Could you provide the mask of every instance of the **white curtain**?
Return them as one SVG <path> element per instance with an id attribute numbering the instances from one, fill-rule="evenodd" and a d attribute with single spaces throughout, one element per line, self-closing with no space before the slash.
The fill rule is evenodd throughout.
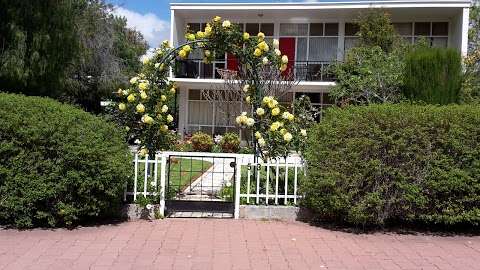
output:
<path id="1" fill-rule="evenodd" d="M 309 49 L 309 61 L 331 61 L 335 60 L 337 56 L 338 44 L 338 37 L 316 37 L 314 38 L 310 38 Z"/>

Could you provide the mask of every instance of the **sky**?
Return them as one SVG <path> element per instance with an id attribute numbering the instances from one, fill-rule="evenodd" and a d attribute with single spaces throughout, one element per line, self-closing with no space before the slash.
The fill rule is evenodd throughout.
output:
<path id="1" fill-rule="evenodd" d="M 224 0 L 210 0 L 206 1 L 192 0 L 177 0 L 173 1 L 161 0 L 105 0 L 109 3 L 113 4 L 115 7 L 115 14 L 123 16 L 127 18 L 127 27 L 134 28 L 142 33 L 151 47 L 157 47 L 160 42 L 169 38 L 170 24 L 170 11 L 169 7 L 170 3 L 191 3 L 214 2 L 219 2 L 223 3 L 230 2 L 263 2 L 317 2 L 314 0 L 297 0 L 283 1 L 261 0 L 248 0 L 244 1 L 238 0 L 234 1 Z M 343 1 L 345 0 L 329 0 L 331 1 Z"/>

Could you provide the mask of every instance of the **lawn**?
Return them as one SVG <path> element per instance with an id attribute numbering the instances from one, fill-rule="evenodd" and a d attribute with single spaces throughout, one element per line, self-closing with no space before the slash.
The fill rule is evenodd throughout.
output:
<path id="1" fill-rule="evenodd" d="M 167 183 L 165 184 L 170 184 L 171 187 L 176 190 L 185 188 L 194 181 L 211 167 L 212 163 L 208 161 L 195 159 L 191 158 L 171 158 L 169 168 L 169 178 L 166 179 Z"/>

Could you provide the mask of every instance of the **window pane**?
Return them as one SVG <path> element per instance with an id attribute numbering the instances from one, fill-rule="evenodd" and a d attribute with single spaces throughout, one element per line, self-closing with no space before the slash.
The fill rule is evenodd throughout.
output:
<path id="1" fill-rule="evenodd" d="M 393 26 L 397 33 L 402 36 L 411 36 L 412 34 L 412 23 L 393 23 Z"/>
<path id="2" fill-rule="evenodd" d="M 348 36 L 355 36 L 359 30 L 359 28 L 358 24 L 352 23 L 346 23 L 345 26 L 345 35 Z"/>
<path id="3" fill-rule="evenodd" d="M 299 24 L 283 23 L 285 24 L 280 24 L 280 35 L 283 36 L 306 36 L 308 33 L 308 24 Z"/>
<path id="4" fill-rule="evenodd" d="M 209 64 L 203 63 L 201 65 L 201 78 L 213 78 L 213 64 Z"/>
<path id="5" fill-rule="evenodd" d="M 309 97 L 311 103 L 315 103 L 319 104 L 321 101 L 320 97 L 321 93 L 305 93 L 299 92 L 297 93 L 296 94 L 296 98 L 298 98 L 304 95 Z"/>
<path id="6" fill-rule="evenodd" d="M 225 63 L 215 63 L 215 77 L 216 79 L 220 79 L 221 77 L 217 70 L 218 69 L 225 69 Z"/>
<path id="7" fill-rule="evenodd" d="M 257 23 L 247 23 L 246 25 L 246 29 L 245 31 L 252 35 L 257 35 L 259 31 L 259 24 Z"/>
<path id="8" fill-rule="evenodd" d="M 430 23 L 428 22 L 423 22 L 419 23 L 415 23 L 415 35 L 426 35 L 424 36 L 430 35 Z"/>
<path id="9" fill-rule="evenodd" d="M 261 30 L 260 31 L 264 33 L 267 36 L 274 36 L 274 24 L 272 23 L 262 23 L 260 27 Z"/>
<path id="10" fill-rule="evenodd" d="M 199 30 L 200 32 L 200 23 L 188 23 L 187 26 L 187 32 L 194 33 L 198 32 Z"/>
<path id="11" fill-rule="evenodd" d="M 448 36 L 448 22 L 433 22 L 432 25 L 432 35 L 435 36 Z"/>
<path id="12" fill-rule="evenodd" d="M 190 89 L 189 90 L 189 94 L 188 96 L 189 100 L 199 100 L 201 99 L 200 90 Z"/>
<path id="13" fill-rule="evenodd" d="M 323 36 L 323 23 L 311 23 L 310 26 L 310 36 Z"/>
<path id="14" fill-rule="evenodd" d="M 346 55 L 349 50 L 354 47 L 357 46 L 358 42 L 359 42 L 358 37 L 346 37 L 344 43 L 344 55 Z"/>
<path id="15" fill-rule="evenodd" d="M 433 47 L 437 47 L 446 48 L 448 45 L 448 38 L 446 37 L 435 37 L 433 38 L 432 39 L 432 45 Z"/>
<path id="16" fill-rule="evenodd" d="M 339 29 L 338 23 L 326 23 L 325 26 L 325 36 L 338 36 L 338 27 Z"/>
<path id="17" fill-rule="evenodd" d="M 324 37 L 318 38 L 310 38 L 309 49 L 309 61 L 331 61 L 336 59 L 338 46 L 338 38 L 328 37 Z"/>
<path id="18" fill-rule="evenodd" d="M 210 125 L 212 124 L 213 112 L 213 107 L 209 102 L 205 101 L 189 101 L 188 116 L 189 119 L 188 123 L 190 124 L 203 125 Z"/>
<path id="19" fill-rule="evenodd" d="M 297 44 L 296 61 L 306 61 L 307 59 L 307 38 L 297 38 Z"/>

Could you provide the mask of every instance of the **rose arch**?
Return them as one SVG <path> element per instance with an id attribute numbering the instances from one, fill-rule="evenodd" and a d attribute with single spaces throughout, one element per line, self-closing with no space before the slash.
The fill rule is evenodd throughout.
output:
<path id="1" fill-rule="evenodd" d="M 126 128 L 131 137 L 140 140 L 141 145 L 140 154 L 144 155 L 165 149 L 170 143 L 172 136 L 171 128 L 175 108 L 172 106 L 176 91 L 176 84 L 168 80 L 169 70 L 175 63 L 176 59 L 186 59 L 192 50 L 199 49 L 203 50 L 204 62 L 208 63 L 214 60 L 216 55 L 228 53 L 236 58 L 244 75 L 241 84 L 246 97 L 245 102 L 249 104 L 249 110 L 242 112 L 236 119 L 237 124 L 242 128 L 249 129 L 252 133 L 256 157 L 261 156 L 264 160 L 279 157 L 285 157 L 292 151 L 298 150 L 305 140 L 306 132 L 302 127 L 301 121 L 278 102 L 275 96 L 266 96 L 261 84 L 262 76 L 261 70 L 268 66 L 285 73 L 287 71 L 288 58 L 279 51 L 279 40 L 267 41 L 264 34 L 260 32 L 255 36 L 242 32 L 238 26 L 217 16 L 205 26 L 205 30 L 195 33 L 187 32 L 186 36 L 187 42 L 175 48 L 171 47 L 168 41 L 164 41 L 151 58 L 143 62 L 142 72 L 130 80 L 130 88 L 123 90 L 119 88 L 118 93 L 120 100 L 118 108 Z"/>

